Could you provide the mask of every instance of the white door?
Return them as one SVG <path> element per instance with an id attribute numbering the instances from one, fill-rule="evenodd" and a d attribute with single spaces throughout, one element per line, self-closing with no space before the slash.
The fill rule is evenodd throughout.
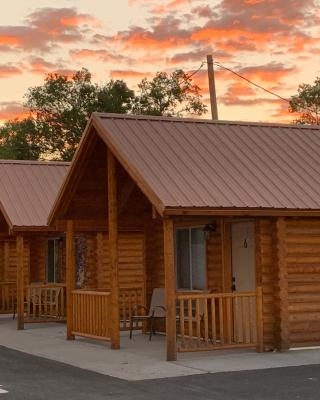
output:
<path id="1" fill-rule="evenodd" d="M 254 222 L 237 222 L 232 224 L 232 275 L 234 280 L 235 290 L 237 292 L 246 292 L 255 291 L 256 287 L 255 260 L 255 237 Z"/>
<path id="2" fill-rule="evenodd" d="M 255 228 L 253 222 L 238 222 L 232 224 L 232 266 L 233 290 L 237 293 L 248 292 L 252 292 L 256 290 L 255 245 Z M 245 343 L 254 342 L 256 335 L 256 319 L 255 315 L 256 311 L 255 303 L 252 298 L 243 297 L 235 299 L 234 308 L 234 340 L 237 342 Z"/>

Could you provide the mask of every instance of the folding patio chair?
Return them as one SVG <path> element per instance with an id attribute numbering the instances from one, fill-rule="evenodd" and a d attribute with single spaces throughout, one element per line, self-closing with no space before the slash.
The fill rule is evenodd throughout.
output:
<path id="1" fill-rule="evenodd" d="M 166 315 L 165 300 L 165 292 L 164 288 L 155 288 L 153 291 L 149 311 L 145 306 L 141 305 L 137 305 L 134 309 L 134 313 L 137 313 L 131 316 L 130 321 L 130 339 L 132 339 L 132 335 L 133 325 L 134 322 L 148 321 L 150 330 L 149 335 L 149 339 L 150 341 L 154 332 L 154 319 L 165 319 Z M 142 308 L 145 312 L 145 315 L 139 315 L 138 313 Z"/>

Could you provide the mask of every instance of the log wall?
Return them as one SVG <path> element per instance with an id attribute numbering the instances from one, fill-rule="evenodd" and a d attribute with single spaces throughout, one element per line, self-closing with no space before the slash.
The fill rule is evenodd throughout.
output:
<path id="1" fill-rule="evenodd" d="M 286 224 L 286 242 L 288 283 L 289 313 L 289 339 L 291 347 L 320 344 L 320 220 L 304 219 L 287 219 Z"/>
<path id="2" fill-rule="evenodd" d="M 0 256 L 0 268 L 1 272 L 0 274 L 2 281 L 9 282 L 16 282 L 16 272 L 17 260 L 16 245 L 15 241 L 9 240 L 5 240 L 0 242 L 0 249 L 1 247 Z M 30 248 L 29 243 L 26 239 L 24 249 L 24 271 L 25 283 L 28 284 L 30 279 Z"/>
<path id="3" fill-rule="evenodd" d="M 120 288 L 133 288 L 140 287 L 145 288 L 145 251 L 144 234 L 140 232 L 129 232 L 127 233 L 121 233 L 119 237 L 119 282 Z M 86 256 L 85 279 L 83 288 L 88 289 L 110 289 L 110 251 L 109 247 L 108 234 L 104 232 L 99 232 L 94 234 L 87 233 L 83 235 L 86 239 Z"/>

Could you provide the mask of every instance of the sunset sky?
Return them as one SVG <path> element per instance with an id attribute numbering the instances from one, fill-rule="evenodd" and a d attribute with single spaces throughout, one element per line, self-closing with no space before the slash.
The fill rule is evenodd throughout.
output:
<path id="1" fill-rule="evenodd" d="M 144 76 L 149 77 L 158 71 L 171 71 L 178 68 L 191 72 L 197 69 L 207 54 L 211 53 L 215 60 L 286 98 L 296 93 L 299 83 L 312 83 L 320 73 L 320 13 L 319 0 L 117 0 L 13 0 L 7 2 L 0 15 L 0 120 L 21 116 L 23 96 L 29 86 L 41 84 L 46 73 L 57 70 L 68 72 L 85 67 L 92 71 L 94 81 L 100 83 L 111 78 L 126 80 L 130 86 L 135 86 Z M 232 74 L 216 69 L 216 83 L 218 98 L 219 118 L 227 120 L 248 120 L 289 122 L 293 117 L 287 113 L 288 104 L 252 87 Z M 206 67 L 193 77 L 203 90 L 204 99 L 208 101 Z"/>

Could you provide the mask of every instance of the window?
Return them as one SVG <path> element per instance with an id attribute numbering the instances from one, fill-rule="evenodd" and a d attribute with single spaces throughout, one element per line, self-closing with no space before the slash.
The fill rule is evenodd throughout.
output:
<path id="1" fill-rule="evenodd" d="M 56 283 L 57 277 L 57 271 L 59 259 L 59 245 L 60 239 L 56 238 L 54 239 L 48 239 L 47 244 L 47 273 L 46 275 L 47 283 Z"/>
<path id="2" fill-rule="evenodd" d="M 193 228 L 179 228 L 176 232 L 176 259 L 177 281 L 177 289 L 196 290 L 204 290 L 206 287 L 206 246 L 203 228 L 199 227 Z"/>

